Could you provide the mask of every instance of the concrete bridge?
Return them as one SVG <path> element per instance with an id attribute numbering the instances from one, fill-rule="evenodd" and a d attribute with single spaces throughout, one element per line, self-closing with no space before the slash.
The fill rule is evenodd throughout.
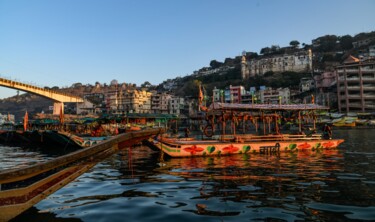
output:
<path id="1" fill-rule="evenodd" d="M 60 92 L 35 86 L 19 82 L 3 78 L 0 77 L 0 86 L 2 86 L 13 89 L 16 89 L 34 94 L 50 99 L 54 101 L 54 107 L 53 114 L 57 115 L 60 114 L 60 110 L 64 111 L 64 107 L 63 104 L 66 103 L 80 103 L 84 101 L 83 98 L 77 96 L 65 94 L 65 93 Z"/>

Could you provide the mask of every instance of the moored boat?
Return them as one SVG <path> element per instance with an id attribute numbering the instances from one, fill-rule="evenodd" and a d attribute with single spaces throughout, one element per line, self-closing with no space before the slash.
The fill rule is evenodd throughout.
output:
<path id="1" fill-rule="evenodd" d="M 172 157 L 206 156 L 219 155 L 238 154 L 249 153 L 270 154 L 285 151 L 309 150 L 314 151 L 321 149 L 326 149 L 337 148 L 345 140 L 339 139 L 322 139 L 320 135 L 315 136 L 295 135 L 288 135 L 284 134 L 279 136 L 252 136 L 248 135 L 244 136 L 237 136 L 230 139 L 228 136 L 226 140 L 196 140 L 192 139 L 188 140 L 184 139 L 178 139 L 164 138 L 160 136 L 156 139 L 152 140 L 153 145 Z"/>
<path id="2" fill-rule="evenodd" d="M 203 133 L 211 139 L 179 138 L 175 138 L 163 135 L 160 135 L 152 140 L 153 145 L 167 154 L 172 157 L 210 156 L 215 155 L 223 155 L 247 153 L 266 153 L 271 154 L 286 151 L 309 150 L 313 151 L 318 150 L 336 148 L 345 140 L 341 139 L 332 139 L 332 132 L 329 126 L 326 125 L 322 133 L 316 133 L 317 129 L 315 124 L 316 118 L 313 111 L 329 108 L 314 104 L 298 104 L 292 105 L 270 104 L 242 104 L 214 103 L 207 109 L 206 116 L 206 120 L 207 124 L 204 128 Z M 295 134 L 280 132 L 282 115 L 280 113 L 289 111 L 296 113 L 299 132 Z M 312 130 L 308 133 L 303 132 L 302 119 L 307 123 L 307 119 L 312 120 Z M 256 133 L 246 133 L 244 128 L 248 128 L 248 123 L 254 126 Z M 214 135 L 216 124 L 222 124 L 220 135 Z M 231 134 L 226 134 L 226 129 L 227 121 L 230 121 L 231 130 Z M 242 125 L 242 134 L 236 132 L 241 131 L 237 129 L 240 122 Z M 263 131 L 263 136 L 259 131 Z M 271 127 L 273 131 L 271 134 Z"/>

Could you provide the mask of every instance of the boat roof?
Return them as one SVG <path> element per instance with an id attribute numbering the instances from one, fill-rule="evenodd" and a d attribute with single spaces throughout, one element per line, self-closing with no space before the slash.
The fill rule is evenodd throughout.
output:
<path id="1" fill-rule="evenodd" d="M 294 110 L 298 111 L 299 110 L 327 110 L 330 108 L 329 107 L 316 104 L 247 104 L 229 103 L 225 103 L 215 102 L 210 105 L 209 109 L 212 110 L 235 110 L 240 111 L 261 110 L 277 110 L 281 111 Z"/>

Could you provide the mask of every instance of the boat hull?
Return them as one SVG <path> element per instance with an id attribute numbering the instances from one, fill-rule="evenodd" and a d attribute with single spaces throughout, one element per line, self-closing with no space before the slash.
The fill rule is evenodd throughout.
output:
<path id="1" fill-rule="evenodd" d="M 345 140 L 341 139 L 324 139 L 308 140 L 266 141 L 258 141 L 254 142 L 250 141 L 238 142 L 224 142 L 216 140 L 208 141 L 197 141 L 199 140 L 191 141 L 166 141 L 153 139 L 153 145 L 171 157 L 181 157 L 204 156 L 227 155 L 233 154 L 256 153 L 264 153 L 269 154 L 281 152 L 289 152 L 309 150 L 315 151 L 316 150 L 337 148 Z"/>

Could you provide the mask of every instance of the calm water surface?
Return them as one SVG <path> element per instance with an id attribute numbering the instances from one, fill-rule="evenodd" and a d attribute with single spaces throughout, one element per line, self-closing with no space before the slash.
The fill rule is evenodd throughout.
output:
<path id="1" fill-rule="evenodd" d="M 195 221 L 343 221 L 356 221 L 375 220 L 375 129 L 359 129 L 355 130 L 335 130 L 334 137 L 347 140 L 339 149 L 317 152 L 303 152 L 283 154 L 279 156 L 256 155 L 252 154 L 216 157 L 168 159 L 144 146 L 124 150 L 100 163 L 77 179 L 17 217 L 12 221 Z"/>

